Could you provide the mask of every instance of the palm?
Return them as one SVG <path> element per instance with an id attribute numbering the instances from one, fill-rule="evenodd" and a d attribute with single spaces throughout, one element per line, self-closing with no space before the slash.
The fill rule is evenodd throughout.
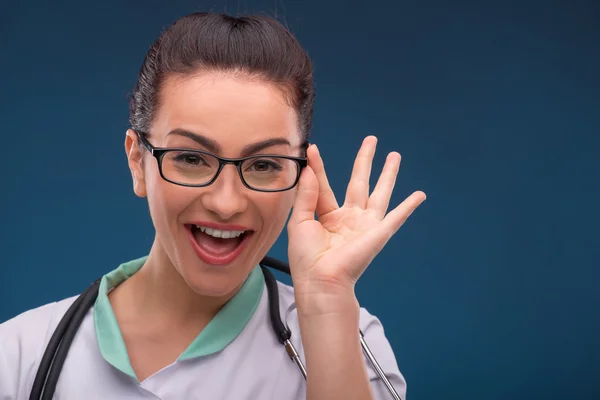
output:
<path id="1" fill-rule="evenodd" d="M 373 193 L 369 196 L 369 178 L 376 142 L 375 138 L 370 137 L 365 140 L 357 157 L 346 196 L 345 204 L 340 208 L 329 186 L 322 162 L 317 150 L 311 147 L 308 154 L 310 170 L 305 173 L 301 182 L 299 197 L 288 227 L 289 239 L 289 257 L 294 281 L 309 281 L 332 282 L 345 285 L 353 285 L 373 259 L 412 212 L 426 198 L 422 192 L 416 192 L 388 214 L 387 210 L 399 167 L 400 157 L 396 152 L 390 154 Z M 318 219 L 313 218 L 316 212 Z"/>
<path id="2" fill-rule="evenodd" d="M 365 240 L 369 234 L 370 229 L 380 221 L 362 210 L 354 208 L 343 207 L 322 216 L 319 220 L 307 221 L 297 226 L 296 235 L 305 239 L 294 243 L 293 249 L 300 254 L 316 256 L 323 269 L 321 272 L 329 276 L 334 275 L 350 261 L 359 261 L 355 258 L 361 255 L 368 256 L 370 251 L 365 252 L 369 246 L 365 249 Z M 351 271 L 344 271 L 347 275 L 351 276 Z"/>

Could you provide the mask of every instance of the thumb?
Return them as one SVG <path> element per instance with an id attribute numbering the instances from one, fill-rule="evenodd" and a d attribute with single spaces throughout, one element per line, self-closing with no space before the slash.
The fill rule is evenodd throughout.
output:
<path id="1" fill-rule="evenodd" d="M 294 224 L 298 224 L 307 220 L 314 220 L 319 193 L 319 188 L 318 181 L 314 172 L 310 166 L 306 166 L 303 170 L 300 177 L 293 209 L 290 219 Z"/>

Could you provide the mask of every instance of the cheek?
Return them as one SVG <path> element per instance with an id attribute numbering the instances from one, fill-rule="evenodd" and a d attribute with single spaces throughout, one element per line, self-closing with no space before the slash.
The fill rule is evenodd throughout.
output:
<path id="1" fill-rule="evenodd" d="M 255 204 L 257 204 L 259 210 L 266 229 L 274 234 L 278 235 L 284 226 L 293 204 L 294 196 L 294 192 L 290 191 L 287 192 L 266 194 L 259 199 L 256 200 Z"/>
<path id="2" fill-rule="evenodd" d="M 189 188 L 175 185 L 163 180 L 158 173 L 151 175 L 149 180 L 147 180 L 147 194 L 150 211 L 152 215 L 152 219 L 157 223 L 164 226 L 171 225 L 177 222 L 177 217 L 193 200 L 194 193 L 190 193 Z"/>

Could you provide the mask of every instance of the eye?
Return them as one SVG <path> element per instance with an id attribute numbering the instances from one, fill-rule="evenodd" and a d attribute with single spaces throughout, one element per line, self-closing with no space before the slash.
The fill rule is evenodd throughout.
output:
<path id="1" fill-rule="evenodd" d="M 187 165 L 194 166 L 201 165 L 206 163 L 205 161 L 199 153 L 189 152 L 178 153 L 174 158 L 174 161 Z"/>
<path id="2" fill-rule="evenodd" d="M 249 165 L 247 170 L 250 172 L 271 172 L 280 171 L 282 168 L 280 164 L 276 160 L 270 159 L 259 159 L 254 161 Z"/>

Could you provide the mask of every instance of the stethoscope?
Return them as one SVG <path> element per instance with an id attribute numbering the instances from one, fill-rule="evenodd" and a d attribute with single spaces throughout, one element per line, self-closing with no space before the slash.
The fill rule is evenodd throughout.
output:
<path id="1" fill-rule="evenodd" d="M 60 373 L 75 335 L 88 311 L 94 304 L 98 295 L 100 279 L 98 279 L 80 295 L 69 308 L 57 326 L 47 346 L 39 366 L 33 385 L 29 400 L 51 400 L 56 388 Z M 306 369 L 290 339 L 292 333 L 282 322 L 279 311 L 279 302 L 277 281 L 267 267 L 280 271 L 289 275 L 290 273 L 289 265 L 272 257 L 265 257 L 260 264 L 265 280 L 268 296 L 270 320 L 278 341 L 284 346 L 290 358 L 297 366 L 305 381 L 307 377 Z M 360 341 L 363 351 L 378 375 L 386 386 L 393 400 L 401 400 L 401 398 L 388 379 L 368 346 L 361 330 L 360 335 Z"/>

